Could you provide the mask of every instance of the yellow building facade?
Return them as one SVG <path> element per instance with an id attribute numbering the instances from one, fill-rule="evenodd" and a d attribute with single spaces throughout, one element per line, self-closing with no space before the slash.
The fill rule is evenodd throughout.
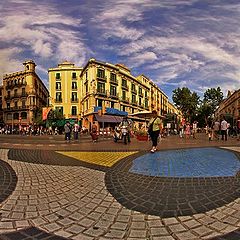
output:
<path id="1" fill-rule="evenodd" d="M 215 116 L 219 121 L 223 116 L 228 117 L 231 122 L 231 124 L 235 125 L 237 120 L 240 116 L 240 89 L 233 92 L 228 92 L 227 98 L 225 99 L 220 103 L 218 108 L 215 113 Z"/>
<path id="2" fill-rule="evenodd" d="M 118 122 L 121 117 L 127 115 L 146 110 L 148 111 L 157 110 L 159 115 L 167 114 L 170 106 L 172 111 L 178 111 L 173 105 L 169 104 L 167 95 L 151 80 L 143 74 L 136 77 L 131 74 L 131 70 L 123 64 L 113 64 L 96 60 L 92 57 L 83 68 L 79 67 L 75 67 L 73 63 L 67 62 L 59 64 L 57 68 L 52 68 L 48 69 L 49 77 L 50 105 L 54 108 L 62 112 L 66 119 L 82 119 L 82 126 L 90 129 L 94 121 L 98 123 L 98 127 L 101 128 L 112 126 Z M 142 119 L 135 118 L 136 121 Z"/>
<path id="3" fill-rule="evenodd" d="M 67 119 L 78 119 L 80 116 L 80 101 L 82 97 L 80 76 L 82 69 L 81 67 L 77 67 L 71 62 L 66 61 L 57 65 L 59 66 L 55 68 L 51 68 L 48 70 L 49 80 L 50 104 L 50 105 L 54 109 L 59 111 L 63 113 L 64 117 Z"/>
<path id="4" fill-rule="evenodd" d="M 160 90 L 150 79 L 143 75 L 138 76 L 136 77 L 132 75 L 130 69 L 122 64 L 114 64 L 98 61 L 94 59 L 90 59 L 82 71 L 80 77 L 82 81 L 82 95 L 83 97 L 81 101 L 81 115 L 83 119 L 83 125 L 89 129 L 94 121 L 100 122 L 109 121 L 109 117 L 104 119 L 104 116 L 98 116 L 102 114 L 115 115 L 119 115 L 121 116 L 129 114 L 133 114 L 137 112 L 146 110 L 151 111 L 154 109 L 157 110 L 159 115 L 167 114 L 168 104 L 168 96 Z M 102 124 L 99 125 L 103 128 Z"/>
<path id="5" fill-rule="evenodd" d="M 24 71 L 15 72 L 15 73 L 6 74 L 3 76 L 2 97 L 2 103 L 3 119 L 4 123 L 14 128 L 20 125 L 28 125 L 34 123 L 35 112 L 48 104 L 49 93 L 48 90 L 42 81 L 38 76 L 35 71 L 36 64 L 33 60 L 28 60 L 23 63 L 24 67 Z"/>

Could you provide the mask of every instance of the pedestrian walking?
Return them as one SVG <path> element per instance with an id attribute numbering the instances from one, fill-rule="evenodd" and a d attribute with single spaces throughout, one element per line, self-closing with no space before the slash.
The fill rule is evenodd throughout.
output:
<path id="1" fill-rule="evenodd" d="M 213 139 L 215 139 L 219 140 L 220 128 L 220 124 L 218 120 L 215 120 L 214 124 L 213 122 Z"/>
<path id="2" fill-rule="evenodd" d="M 189 122 L 187 122 L 186 125 L 185 129 L 185 133 L 186 139 L 189 139 L 191 134 L 191 127 Z"/>
<path id="3" fill-rule="evenodd" d="M 69 122 L 68 120 L 64 126 L 65 135 L 65 139 L 68 143 L 70 141 L 71 135 L 71 126 Z"/>
<path id="4" fill-rule="evenodd" d="M 239 142 L 240 138 L 240 117 L 238 117 L 237 124 L 237 139 Z"/>
<path id="5" fill-rule="evenodd" d="M 90 135 L 91 135 L 93 143 L 94 141 L 95 143 L 98 139 L 97 128 L 97 126 L 94 121 L 93 123 Z"/>
<path id="6" fill-rule="evenodd" d="M 222 140 L 228 141 L 227 140 L 227 134 L 228 124 L 226 120 L 225 121 L 225 117 L 223 117 L 223 120 L 221 122 L 221 130 Z"/>
<path id="7" fill-rule="evenodd" d="M 153 152 L 157 151 L 157 147 L 158 139 L 160 132 L 162 128 L 162 123 L 160 118 L 158 117 L 157 112 L 158 111 L 154 110 L 152 112 L 153 115 L 148 124 L 148 132 L 150 136 L 152 142 L 152 146 L 151 153 L 155 153 Z"/>
<path id="8" fill-rule="evenodd" d="M 194 122 L 192 126 L 192 129 L 193 139 L 196 139 L 197 127 L 197 123 L 199 122 L 195 121 Z"/>
<path id="9" fill-rule="evenodd" d="M 79 123 L 78 125 L 77 120 L 74 125 L 73 130 L 74 140 L 78 140 L 79 127 Z"/>

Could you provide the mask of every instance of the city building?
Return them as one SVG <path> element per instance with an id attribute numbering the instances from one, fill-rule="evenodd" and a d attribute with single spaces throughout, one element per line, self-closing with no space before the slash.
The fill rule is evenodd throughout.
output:
<path id="1" fill-rule="evenodd" d="M 50 101 L 50 105 L 54 110 L 58 110 L 60 112 L 64 115 L 65 119 L 72 119 L 76 120 L 80 118 L 80 101 L 82 97 L 81 93 L 81 84 L 80 75 L 82 71 L 82 67 L 77 67 L 71 62 L 66 61 L 57 65 L 59 66 L 55 68 L 51 68 L 48 70 L 49 76 L 49 83 Z"/>
<path id="2" fill-rule="evenodd" d="M 131 114 L 145 110 L 152 111 L 153 109 L 157 110 L 159 115 L 166 114 L 168 109 L 168 96 L 160 90 L 151 80 L 144 75 L 141 75 L 136 77 L 132 75 L 130 69 L 122 64 L 114 64 L 98 61 L 92 58 L 87 63 L 83 69 L 80 76 L 82 83 L 81 115 L 83 120 L 82 124 L 87 128 L 91 128 L 91 124 L 96 121 L 98 122 L 100 128 L 111 127 L 121 120 L 120 116 Z M 133 117 L 133 120 L 138 121 L 144 120 Z"/>
<path id="3" fill-rule="evenodd" d="M 238 118 L 240 115 L 240 89 L 233 92 L 228 91 L 227 98 L 225 98 L 219 105 L 219 106 L 214 115 L 219 120 L 224 116 L 228 121 L 231 125 L 236 125 L 236 122 Z"/>
<path id="4" fill-rule="evenodd" d="M 23 63 L 24 67 L 24 71 L 14 72 L 16 73 L 5 74 L 3 77 L 3 84 L 1 88 L 2 100 L 3 119 L 4 123 L 13 128 L 17 128 L 20 125 L 24 126 L 34 123 L 35 117 L 37 111 L 41 111 L 42 107 L 47 106 L 49 94 L 48 90 L 42 81 L 38 76 L 35 71 L 36 64 L 32 60 L 28 60 Z"/>
<path id="5" fill-rule="evenodd" d="M 167 95 L 154 83 L 149 78 L 142 74 L 136 77 L 131 74 L 131 70 L 123 64 L 113 64 L 96 60 L 92 57 L 83 68 L 77 67 L 72 63 L 66 61 L 58 65 L 58 68 L 52 68 L 48 69 L 49 77 L 50 105 L 52 108 L 62 112 L 66 119 L 81 119 L 81 125 L 91 130 L 92 122 L 96 122 L 99 128 L 113 127 L 122 120 L 123 116 L 146 110 L 148 111 L 157 110 L 159 115 L 163 115 L 168 113 L 168 111 L 172 111 L 178 112 L 176 108 L 171 104 L 171 110 L 169 110 L 169 104 Z M 130 117 L 136 121 L 143 121 L 145 120 L 135 117 Z"/>

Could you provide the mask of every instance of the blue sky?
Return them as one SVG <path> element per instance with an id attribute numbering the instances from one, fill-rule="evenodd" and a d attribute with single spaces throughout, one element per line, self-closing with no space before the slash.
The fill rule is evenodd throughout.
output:
<path id="1" fill-rule="evenodd" d="M 116 63 L 123 63 L 131 69 L 134 76 L 144 74 L 154 81 L 171 99 L 172 91 L 178 87 L 187 87 L 196 92 L 201 96 L 206 89 L 220 86 L 224 94 L 229 90 L 239 89 L 240 83 L 240 0 L 175 0 L 88 0 L 43 0 L 39 1 L 23 0 L 6 0 L 0 2 L 0 79 L 6 73 L 22 70 L 22 62 L 28 59 L 33 59 L 37 65 L 37 73 L 48 87 L 48 79 L 47 70 L 66 60 L 71 61 L 77 66 L 84 66 L 90 57 L 107 62 Z"/>

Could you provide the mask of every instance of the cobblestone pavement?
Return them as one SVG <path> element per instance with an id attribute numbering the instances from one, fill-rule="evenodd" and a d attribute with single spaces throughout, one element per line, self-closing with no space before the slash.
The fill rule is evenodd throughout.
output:
<path id="1" fill-rule="evenodd" d="M 0 202 L 0 239 L 6 240 L 29 239 L 72 239 L 91 240 L 124 239 L 132 240 L 136 239 L 153 240 L 194 240 L 201 239 L 224 240 L 240 239 L 240 194 L 239 178 L 235 176 L 227 178 L 213 179 L 204 178 L 203 182 L 197 178 L 176 180 L 172 178 L 162 178 L 132 174 L 127 171 L 133 159 L 146 153 L 150 146 L 150 142 L 140 143 L 134 141 L 129 145 L 115 144 L 106 139 L 96 144 L 86 143 L 61 144 L 44 140 L 41 147 L 38 139 L 20 145 L 14 140 L 5 139 L 4 143 L 0 141 L 0 172 L 5 178 L 3 191 L 7 185 L 10 190 Z M 208 142 L 203 139 L 186 141 L 179 140 L 175 136 L 162 141 L 160 145 L 162 149 L 214 146 L 222 146 L 233 151 L 240 152 L 240 145 L 235 139 L 228 142 Z M 181 210 L 191 210 L 191 212 L 176 212 L 169 215 L 164 213 L 165 209 L 161 211 L 149 211 L 154 208 L 145 201 L 147 196 L 151 204 L 162 199 L 166 206 L 172 206 L 168 200 L 173 199 L 183 190 L 183 197 L 179 198 L 176 206 L 181 206 L 181 200 L 199 194 L 199 198 L 195 199 L 196 208 L 191 208 L 182 206 Z M 91 151 L 97 152 L 102 151 L 106 154 L 99 155 L 99 159 L 92 162 L 87 154 L 67 154 L 67 152 L 76 152 L 76 149 L 86 152 Z M 117 151 L 117 161 L 111 162 L 111 155 L 116 157 Z M 106 161 L 105 156 L 110 160 L 105 164 L 101 165 L 101 161 Z M 199 210 L 198 205 L 206 208 Z M 62 154 L 53 150 L 62 150 Z M 128 153 L 124 155 L 123 148 Z M 183 203 L 191 200 L 185 199 Z M 5 177 L 5 172 L 10 174 Z M 156 189 L 162 189 L 158 193 Z M 135 204 L 129 206 L 129 202 Z"/>

